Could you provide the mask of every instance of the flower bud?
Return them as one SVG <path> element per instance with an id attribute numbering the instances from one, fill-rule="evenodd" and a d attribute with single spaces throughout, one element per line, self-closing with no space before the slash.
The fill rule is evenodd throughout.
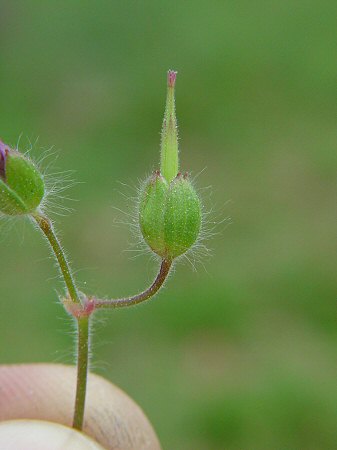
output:
<path id="1" fill-rule="evenodd" d="M 11 149 L 0 140 L 0 212 L 11 216 L 28 214 L 34 212 L 40 204 L 43 198 L 45 192 L 43 179 L 41 174 L 29 159 L 17 151 Z"/>
<path id="2" fill-rule="evenodd" d="M 159 172 L 155 172 L 147 181 L 141 194 L 139 215 L 140 223 L 140 228 L 145 241 L 153 251 L 164 259 L 171 260 L 183 254 L 194 244 L 198 237 L 201 225 L 201 204 L 198 196 L 187 175 L 179 174 L 169 185 L 166 180 Z"/>

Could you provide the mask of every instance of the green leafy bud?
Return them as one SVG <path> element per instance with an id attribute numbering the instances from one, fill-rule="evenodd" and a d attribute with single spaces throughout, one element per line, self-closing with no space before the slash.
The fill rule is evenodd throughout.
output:
<path id="1" fill-rule="evenodd" d="M 0 141 L 0 212 L 11 216 L 28 214 L 34 212 L 40 204 L 44 196 L 45 191 L 43 178 L 41 174 L 33 163 L 27 158 L 16 150 L 13 150 Z"/>
<path id="2" fill-rule="evenodd" d="M 194 244 L 198 237 L 201 225 L 201 204 L 198 196 L 187 175 L 178 174 L 176 178 L 169 184 L 159 172 L 155 172 L 147 181 L 141 194 L 139 215 L 141 231 L 145 241 L 153 251 L 164 259 L 171 260 L 185 253 Z"/>

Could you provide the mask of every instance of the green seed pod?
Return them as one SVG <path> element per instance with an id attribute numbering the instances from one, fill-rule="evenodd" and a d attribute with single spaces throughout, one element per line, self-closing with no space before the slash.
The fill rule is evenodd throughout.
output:
<path id="1" fill-rule="evenodd" d="M 179 173 L 169 186 L 165 178 L 157 171 L 146 183 L 141 195 L 139 216 L 140 222 L 140 228 L 145 241 L 154 252 L 163 258 L 171 260 L 185 253 L 194 244 L 198 237 L 201 226 L 201 204 L 197 194 L 188 178 L 187 174 L 183 176 Z"/>
<path id="2" fill-rule="evenodd" d="M 13 216 L 33 213 L 39 206 L 44 196 L 45 191 L 43 178 L 41 174 L 30 160 L 17 151 L 11 149 L 0 141 L 0 212 L 4 214 Z"/>

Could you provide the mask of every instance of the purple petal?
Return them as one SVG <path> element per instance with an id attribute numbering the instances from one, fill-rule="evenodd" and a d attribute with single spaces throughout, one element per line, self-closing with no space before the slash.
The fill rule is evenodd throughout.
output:
<path id="1" fill-rule="evenodd" d="M 6 161 L 7 155 L 9 151 L 9 147 L 6 145 L 0 140 L 0 178 L 1 176 L 4 180 L 6 176 L 5 170 L 6 168 Z"/>

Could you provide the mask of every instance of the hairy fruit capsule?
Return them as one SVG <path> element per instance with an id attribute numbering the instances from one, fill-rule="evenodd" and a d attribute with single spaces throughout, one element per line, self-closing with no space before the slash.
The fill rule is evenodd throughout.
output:
<path id="1" fill-rule="evenodd" d="M 179 173 L 169 185 L 166 180 L 159 172 L 155 172 L 146 182 L 141 194 L 139 216 L 140 224 L 140 228 L 145 241 L 153 251 L 164 259 L 171 260 L 185 253 L 196 241 L 200 232 L 202 215 L 200 200 L 187 174 L 183 176 Z"/>
<path id="2" fill-rule="evenodd" d="M 14 216 L 27 214 L 35 212 L 44 197 L 45 189 L 43 178 L 41 174 L 33 163 L 29 159 L 19 152 L 10 148 L 0 141 L 0 212 L 4 214 Z"/>

